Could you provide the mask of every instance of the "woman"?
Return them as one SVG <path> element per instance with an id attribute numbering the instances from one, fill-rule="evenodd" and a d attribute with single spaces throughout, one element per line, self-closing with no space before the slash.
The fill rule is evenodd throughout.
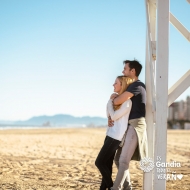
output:
<path id="1" fill-rule="evenodd" d="M 96 160 L 95 163 L 99 170 L 102 175 L 102 180 L 100 188 L 100 190 L 106 190 L 106 189 L 110 190 L 113 185 L 112 177 L 112 169 L 113 161 L 115 153 L 118 148 L 127 129 L 128 123 L 128 119 L 132 104 L 131 100 L 130 99 L 126 101 L 121 105 L 113 107 L 112 103 L 112 99 L 110 99 L 107 104 L 107 117 L 111 117 L 111 118 L 114 122 L 114 126 L 110 127 L 107 128 L 106 137 L 103 146 L 100 151 Z M 116 79 L 114 85 L 113 83 L 114 88 L 114 92 L 118 93 L 118 95 L 119 95 L 126 91 L 127 87 L 134 81 L 130 78 L 125 76 L 118 76 Z"/>

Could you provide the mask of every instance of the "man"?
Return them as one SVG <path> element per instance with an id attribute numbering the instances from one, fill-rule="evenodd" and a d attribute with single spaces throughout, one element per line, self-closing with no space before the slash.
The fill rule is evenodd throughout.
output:
<path id="1" fill-rule="evenodd" d="M 124 190 L 130 190 L 132 189 L 130 181 L 129 170 L 129 163 L 131 159 L 139 161 L 142 158 L 147 156 L 147 144 L 146 127 L 145 116 L 146 94 L 145 85 L 138 78 L 139 75 L 142 69 L 142 65 L 136 60 L 126 60 L 122 63 L 124 63 L 124 69 L 122 73 L 127 76 L 133 79 L 134 81 L 127 89 L 126 91 L 120 95 L 114 94 L 111 95 L 111 99 L 113 99 L 113 105 L 119 105 L 126 101 L 126 100 L 131 99 L 132 105 L 131 111 L 129 117 L 129 124 L 124 144 L 121 152 L 121 148 L 119 148 L 115 156 L 115 163 L 118 169 L 118 172 L 114 183 L 113 190 L 118 190 L 122 189 L 123 183 L 122 179 L 126 178 L 124 185 Z M 108 126 L 111 127 L 113 126 L 113 121 L 108 117 Z"/>
<path id="2" fill-rule="evenodd" d="M 143 97 L 144 99 L 142 103 L 144 103 L 141 105 L 141 104 L 137 107 L 141 106 L 144 110 L 141 112 L 144 112 L 140 115 L 144 114 L 142 115 L 145 117 L 145 109 L 146 93 L 145 86 L 139 79 L 138 81 L 138 77 L 142 69 L 142 65 L 136 60 L 130 61 L 131 60 L 126 60 L 122 63 L 124 63 L 124 70 L 121 72 L 125 75 L 123 76 L 127 76 L 131 78 L 136 82 L 135 85 L 137 88 L 141 86 L 145 89 L 142 89 L 144 94 Z M 123 103 L 125 101 L 133 97 L 134 95 L 133 90 L 132 88 L 132 93 L 129 87 L 126 92 L 125 92 L 119 96 L 118 95 L 114 93 L 111 97 L 115 99 L 113 101 L 114 105 L 118 105 Z M 109 120 L 110 128 L 113 125 L 111 120 Z M 131 99 L 132 101 L 134 100 L 132 99 Z M 134 109 L 133 111 L 135 111 Z"/>

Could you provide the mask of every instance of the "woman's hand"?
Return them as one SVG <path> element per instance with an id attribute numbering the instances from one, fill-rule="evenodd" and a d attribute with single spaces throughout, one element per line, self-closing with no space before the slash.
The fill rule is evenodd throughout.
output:
<path id="1" fill-rule="evenodd" d="M 112 100 L 118 96 L 118 94 L 114 93 L 110 96 L 110 100 L 111 98 Z"/>

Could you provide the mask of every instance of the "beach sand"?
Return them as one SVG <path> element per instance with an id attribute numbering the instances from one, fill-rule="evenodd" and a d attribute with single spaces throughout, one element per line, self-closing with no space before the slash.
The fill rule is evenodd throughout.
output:
<path id="1" fill-rule="evenodd" d="M 54 129 L 2 130 L 0 132 L 0 190 L 22 190 L 37 189 L 62 190 L 78 189 L 83 190 L 98 190 L 101 179 L 101 175 L 95 166 L 94 162 L 105 138 L 105 128 L 83 128 L 79 129 Z M 168 133 L 167 156 L 167 161 L 170 162 L 173 160 L 180 162 L 182 167 L 175 169 L 177 174 L 183 174 L 183 178 L 180 180 L 167 180 L 167 190 L 186 190 L 190 189 L 190 131 L 174 130 L 169 130 Z M 134 161 L 130 162 L 130 168 L 131 178 L 134 190 L 138 190 L 142 189 L 143 177 L 143 172 L 139 168 L 139 163 Z M 114 164 L 113 180 L 115 178 L 117 170 Z"/>

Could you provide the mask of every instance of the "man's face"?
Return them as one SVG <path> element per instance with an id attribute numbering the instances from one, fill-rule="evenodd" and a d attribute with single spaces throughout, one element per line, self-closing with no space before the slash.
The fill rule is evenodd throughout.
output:
<path id="1" fill-rule="evenodd" d="M 124 70 L 121 72 L 125 75 L 123 76 L 132 77 L 133 74 L 132 71 L 134 69 L 130 70 L 129 63 L 127 63 L 126 65 L 125 63 Z"/>

